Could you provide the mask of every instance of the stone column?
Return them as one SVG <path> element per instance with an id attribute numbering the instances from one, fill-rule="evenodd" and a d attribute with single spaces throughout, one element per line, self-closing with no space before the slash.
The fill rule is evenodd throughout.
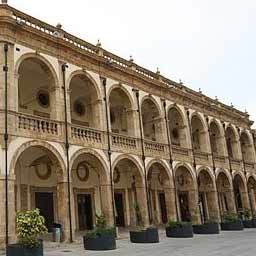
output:
<path id="1" fill-rule="evenodd" d="M 138 202 L 143 221 L 145 226 L 148 226 L 149 224 L 148 208 L 147 205 L 147 198 L 145 190 L 145 187 L 143 186 L 136 185 L 137 197 Z"/>
<path id="2" fill-rule="evenodd" d="M 189 208 L 193 223 L 198 224 L 200 223 L 200 214 L 198 202 L 198 191 L 196 190 L 190 190 L 189 193 Z"/>
<path id="3" fill-rule="evenodd" d="M 103 197 L 101 198 L 102 204 L 102 212 L 105 217 L 106 217 L 108 225 L 113 225 L 114 223 L 113 209 L 112 204 L 112 196 L 111 185 L 109 184 L 100 184 L 101 196 Z"/>
<path id="4" fill-rule="evenodd" d="M 218 203 L 218 197 L 216 189 L 211 191 L 207 191 L 206 198 L 207 196 L 207 203 L 209 214 L 209 218 L 210 220 L 214 220 L 220 222 L 221 220 L 220 211 Z"/>
<path id="5" fill-rule="evenodd" d="M 170 220 L 176 220 L 177 218 L 175 203 L 175 190 L 173 188 L 165 187 L 164 190 L 165 199 L 167 211 L 167 219 Z"/>
<path id="6" fill-rule="evenodd" d="M 250 204 L 248 195 L 247 191 L 240 191 L 242 203 L 244 209 L 250 209 Z"/>
<path id="7" fill-rule="evenodd" d="M 234 198 L 234 194 L 233 190 L 229 190 L 225 192 L 227 200 L 228 208 L 228 212 L 231 213 L 236 213 L 236 207 Z"/>
<path id="8" fill-rule="evenodd" d="M 67 241 L 70 237 L 70 232 L 69 217 L 68 198 L 68 184 L 66 181 L 62 181 L 57 184 L 57 198 L 58 218 L 58 223 L 62 224 L 63 229 L 63 233 L 64 237 L 63 236 L 64 241 Z M 72 223 L 72 227 L 73 239 L 74 237 L 75 232 L 74 228 L 75 228 L 73 219 L 74 220 L 75 219 L 74 210 L 72 209 L 71 213 Z M 72 205 L 72 192 L 71 194 L 71 207 Z"/>

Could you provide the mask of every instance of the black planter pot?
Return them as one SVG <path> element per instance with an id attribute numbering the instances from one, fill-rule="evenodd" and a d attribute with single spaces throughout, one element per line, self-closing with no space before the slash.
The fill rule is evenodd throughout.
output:
<path id="1" fill-rule="evenodd" d="M 138 231 L 130 231 L 130 241 L 133 243 L 159 243 L 159 238 L 158 229 L 156 228 L 147 228 L 149 229 Z"/>
<path id="2" fill-rule="evenodd" d="M 256 228 L 256 221 L 252 219 L 250 220 L 243 220 L 243 224 L 244 228 Z"/>
<path id="3" fill-rule="evenodd" d="M 231 223 L 227 222 L 221 223 L 221 230 L 226 231 L 239 231 L 243 230 L 244 227 L 243 226 L 242 220 L 241 222 L 240 220 L 236 222 L 229 222 Z"/>
<path id="4" fill-rule="evenodd" d="M 219 228 L 219 224 L 215 223 L 204 223 L 206 224 L 198 225 L 193 225 L 193 230 L 194 234 L 218 234 L 220 233 Z"/>
<path id="5" fill-rule="evenodd" d="M 7 246 L 7 252 L 6 256 L 43 256 L 43 245 L 41 241 L 40 246 L 41 247 L 35 248 L 27 248 L 21 245 L 17 244 L 11 244 Z"/>
<path id="6" fill-rule="evenodd" d="M 115 234 L 111 235 L 105 235 L 98 237 L 94 237 L 88 238 L 85 236 L 83 237 L 84 247 L 85 250 L 94 250 L 99 251 L 108 250 L 112 250 L 116 249 L 116 241 Z"/>
<path id="7" fill-rule="evenodd" d="M 193 236 L 193 229 L 191 224 L 186 224 L 188 225 L 179 225 L 175 227 L 166 227 L 166 235 L 167 237 L 182 238 L 192 238 Z"/>

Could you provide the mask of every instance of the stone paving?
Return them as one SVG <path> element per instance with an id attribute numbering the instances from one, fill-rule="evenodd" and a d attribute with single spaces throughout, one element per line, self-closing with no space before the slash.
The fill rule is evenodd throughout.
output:
<path id="1" fill-rule="evenodd" d="M 106 251 L 102 252 L 88 251 L 83 250 L 82 245 L 77 243 L 72 245 L 68 244 L 58 248 L 48 248 L 44 251 L 46 256 L 78 256 L 82 255 L 95 256 L 112 256 L 119 255 L 126 256 L 130 255 L 143 256 L 151 256 L 149 255 L 158 256 L 171 256 L 169 255 L 176 256 L 252 256 L 256 255 L 256 229 L 247 229 L 243 231 L 231 232 L 222 232 L 218 235 L 195 235 L 195 237 L 191 239 L 182 239 L 166 238 L 162 232 L 160 236 L 160 244 L 131 244 L 128 238 L 117 240 L 117 250 L 113 251 Z"/>
<path id="2" fill-rule="evenodd" d="M 58 245 L 51 243 L 45 243 L 45 256 L 80 256 L 84 255 L 93 256 L 112 256 L 119 255 L 126 256 L 130 255 L 141 256 L 171 256 L 169 255 L 176 256 L 252 256 L 256 255 L 256 229 L 247 229 L 243 231 L 231 232 L 222 232 L 218 235 L 195 235 L 195 237 L 190 239 L 182 239 L 166 238 L 162 231 L 160 235 L 160 244 L 131 244 L 128 238 L 124 238 L 117 241 L 117 250 L 111 251 L 95 252 L 97 251 L 84 251 L 81 241 L 73 244 L 64 244 Z"/>

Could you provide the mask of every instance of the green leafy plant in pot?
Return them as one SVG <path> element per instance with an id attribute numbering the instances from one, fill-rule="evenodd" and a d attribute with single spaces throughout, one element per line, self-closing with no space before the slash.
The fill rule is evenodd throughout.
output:
<path id="1" fill-rule="evenodd" d="M 191 222 L 176 221 L 170 220 L 167 225 L 166 230 L 166 235 L 167 237 L 184 238 L 189 238 L 193 237 L 193 230 Z"/>
<path id="2" fill-rule="evenodd" d="M 7 250 L 7 256 L 35 256 L 43 256 L 43 247 L 42 240 L 39 240 L 39 236 L 47 233 L 47 229 L 45 225 L 45 221 L 44 217 L 40 215 L 39 209 L 30 210 L 26 211 L 18 212 L 16 216 L 16 228 L 18 240 L 18 243 L 13 245 L 8 245 Z"/>
<path id="3" fill-rule="evenodd" d="M 223 217 L 223 222 L 221 224 L 221 229 L 225 231 L 238 231 L 243 230 L 243 225 L 242 221 L 238 218 L 237 214 L 231 213 L 227 214 L 226 213 Z"/>
<path id="4" fill-rule="evenodd" d="M 245 228 L 255 228 L 256 226 L 255 219 L 252 218 L 252 215 L 250 210 L 248 209 L 244 209 L 243 214 L 244 218 L 243 220 L 243 224 Z"/>
<path id="5" fill-rule="evenodd" d="M 96 226 L 95 230 L 87 233 L 83 238 L 84 244 L 84 248 L 87 250 L 96 250 L 100 251 L 105 250 L 111 250 L 116 249 L 116 230 L 115 226 L 108 226 L 107 223 L 106 217 L 103 215 L 96 215 Z"/>

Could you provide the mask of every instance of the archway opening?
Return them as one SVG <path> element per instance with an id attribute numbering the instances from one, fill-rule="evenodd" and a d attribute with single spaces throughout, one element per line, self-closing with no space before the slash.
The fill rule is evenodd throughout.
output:
<path id="1" fill-rule="evenodd" d="M 253 156 L 253 146 L 248 135 L 244 132 L 241 135 L 241 149 L 244 161 L 246 162 L 244 163 L 251 163 L 255 162 L 252 160 L 254 159 Z"/>
<path id="2" fill-rule="evenodd" d="M 198 222 L 200 217 L 200 215 L 198 211 L 198 195 L 197 195 L 195 182 L 189 170 L 184 166 L 179 166 L 181 167 L 178 167 L 175 173 L 177 196 L 179 207 L 179 215 L 181 220 L 184 221 L 189 221 Z"/>
<path id="3" fill-rule="evenodd" d="M 147 213 L 147 206 L 145 189 L 144 185 L 143 178 L 136 164 L 132 160 L 125 158 L 119 161 L 114 168 L 113 178 L 114 186 L 115 210 L 116 225 L 121 227 L 130 226 L 141 226 L 145 225 L 147 221 L 146 217 Z"/>
<path id="4" fill-rule="evenodd" d="M 157 225 L 158 224 L 163 224 L 167 223 L 171 219 L 175 219 L 175 204 L 173 204 L 175 197 L 174 193 L 172 189 L 172 183 L 166 169 L 159 163 L 154 163 L 149 167 L 148 175 L 149 197 L 151 201 L 151 206 L 153 223 Z"/>
<path id="5" fill-rule="evenodd" d="M 186 148 L 188 147 L 187 143 L 186 128 L 183 117 L 182 116 L 180 112 L 174 107 L 170 109 L 168 113 L 169 128 L 170 134 L 170 139 L 172 144 L 178 146 L 185 148 Z"/>
<path id="6" fill-rule="evenodd" d="M 213 221 L 217 221 L 219 218 L 218 219 L 219 214 L 218 209 L 218 202 L 217 195 L 216 191 L 214 187 L 214 183 L 212 178 L 207 170 L 201 170 L 198 176 L 199 196 L 199 203 L 201 218 L 204 222 L 209 220 Z"/>
<path id="7" fill-rule="evenodd" d="M 115 133 L 127 135 L 134 136 L 134 113 L 132 110 L 132 105 L 128 96 L 124 90 L 120 88 L 116 88 L 111 91 L 109 99 L 110 107 L 110 113 L 111 129 L 113 133 Z"/>
<path id="8" fill-rule="evenodd" d="M 109 180 L 107 176 L 106 171 L 100 160 L 94 155 L 90 153 L 82 153 L 75 159 L 72 165 L 72 183 L 75 211 L 76 222 L 75 225 L 77 231 L 89 230 L 93 229 L 96 223 L 96 215 L 100 215 L 103 214 L 109 222 L 111 217 L 109 214 L 112 208 L 111 199 L 111 192 L 110 185 L 107 181 Z"/>
<path id="9" fill-rule="evenodd" d="M 79 74 L 74 76 L 71 80 L 70 85 L 70 105 L 71 121 L 73 124 L 90 127 L 95 128 L 101 129 L 101 109 L 102 105 L 97 94 L 97 91 L 93 82 L 84 74 Z"/>
<path id="10" fill-rule="evenodd" d="M 221 135 L 220 128 L 218 126 L 215 122 L 211 122 L 210 127 L 210 140 L 212 152 L 214 156 L 224 156 L 224 141 L 222 136 Z"/>
<path id="11" fill-rule="evenodd" d="M 66 223 L 64 215 L 68 215 L 66 207 L 66 197 L 68 196 L 63 193 L 64 182 L 64 175 L 56 156 L 51 151 L 44 147 L 38 146 L 31 146 L 21 153 L 15 165 L 15 173 L 16 177 L 15 184 L 15 207 L 16 211 L 30 210 L 36 208 L 38 208 L 45 219 L 48 231 L 51 232 L 54 222 L 63 224 L 63 228 L 67 229 Z"/>
<path id="12" fill-rule="evenodd" d="M 22 113 L 38 116 L 45 118 L 53 118 L 55 109 L 55 92 L 54 88 L 56 82 L 52 73 L 49 67 L 41 60 L 35 57 L 29 57 L 22 61 L 19 67 L 18 72 L 18 111 Z"/>
<path id="13" fill-rule="evenodd" d="M 226 130 L 225 133 L 227 149 L 229 157 L 234 160 L 239 159 L 239 153 L 238 142 L 235 134 L 234 129 L 229 126 Z"/>
<path id="14" fill-rule="evenodd" d="M 162 125 L 159 111 L 156 105 L 152 99 L 148 98 L 143 101 L 141 109 L 142 117 L 143 130 L 144 134 L 144 138 L 149 140 L 156 141 L 162 141 Z"/>
<path id="15" fill-rule="evenodd" d="M 250 208 L 246 191 L 245 185 L 243 180 L 240 175 L 236 174 L 234 178 L 234 193 L 236 206 L 238 213 L 243 213 L 244 209 L 250 209 Z"/>
<path id="16" fill-rule="evenodd" d="M 217 189 L 219 196 L 220 212 L 222 217 L 227 214 L 230 213 L 235 213 L 236 211 L 236 210 L 233 193 L 231 185 L 229 180 L 227 176 L 224 172 L 220 172 L 217 178 Z"/>
<path id="17" fill-rule="evenodd" d="M 204 128 L 204 126 L 200 118 L 196 115 L 195 114 L 192 118 L 191 122 L 192 132 L 192 141 L 194 150 L 200 152 L 207 152 L 207 143 L 206 132 Z"/>

